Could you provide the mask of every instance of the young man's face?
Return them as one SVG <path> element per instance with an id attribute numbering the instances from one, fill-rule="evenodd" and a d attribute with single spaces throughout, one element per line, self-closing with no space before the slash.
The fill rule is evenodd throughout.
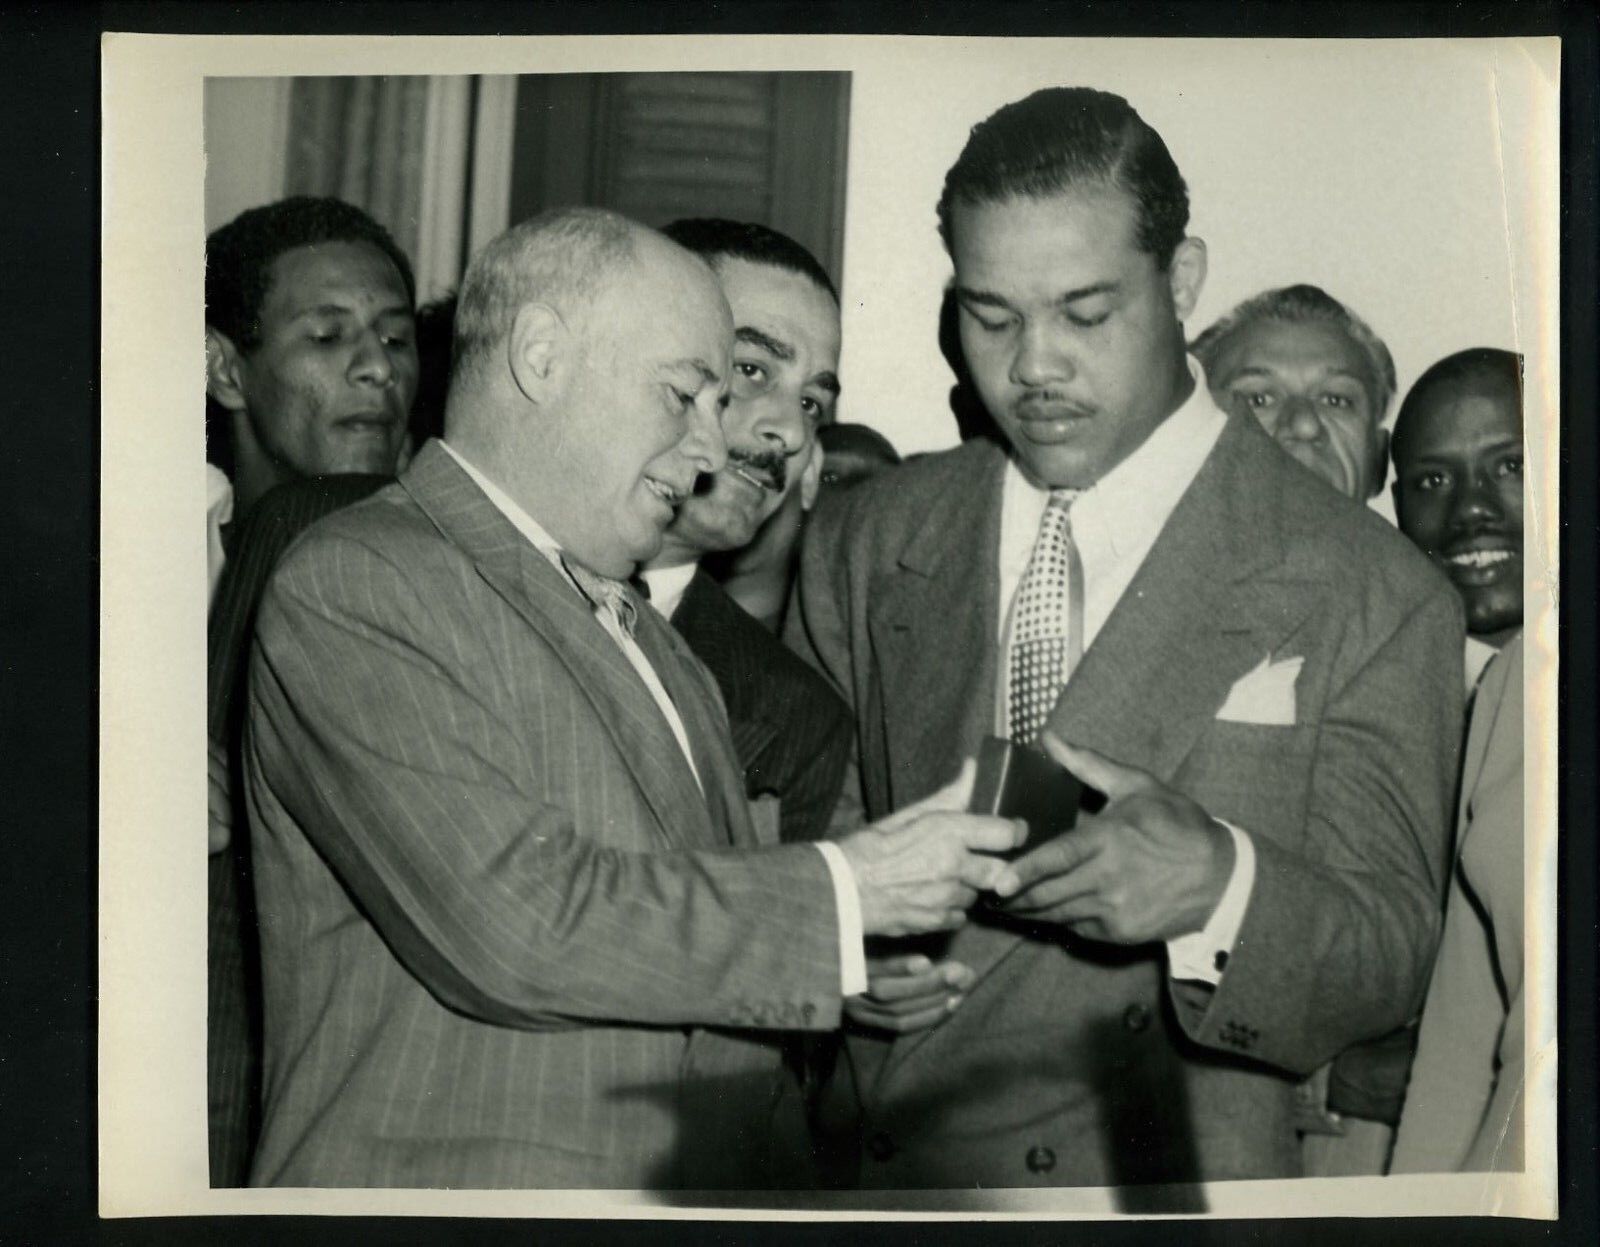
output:
<path id="1" fill-rule="evenodd" d="M 1348 497 L 1364 502 L 1382 487 L 1388 442 L 1371 398 L 1376 386 L 1365 354 L 1342 327 L 1328 322 L 1291 322 L 1258 319 L 1231 334 L 1213 360 L 1207 383 L 1218 403 L 1226 409 L 1254 417 L 1287 453 Z"/>
<path id="2" fill-rule="evenodd" d="M 1398 527 L 1445 571 L 1464 601 L 1469 634 L 1499 645 L 1523 624 L 1522 420 L 1519 397 L 1512 386 L 1496 377 L 1466 378 L 1436 386 L 1409 418 L 1404 438 L 1394 444 L 1396 479 L 1393 490 Z"/>
<path id="3" fill-rule="evenodd" d="M 832 296 L 803 274 L 738 258 L 723 258 L 715 267 L 733 316 L 734 338 L 728 406 L 721 417 L 728 461 L 722 469 L 701 483 L 668 531 L 659 560 L 695 561 L 705 553 L 743 548 L 796 489 L 814 457 L 817 427 L 831 417 L 839 389 L 840 313 Z"/>
<path id="4" fill-rule="evenodd" d="M 1085 186 L 1045 198 L 1015 198 L 996 203 L 955 203 L 950 221 L 962 347 L 981 397 L 1031 476 L 1047 486 L 1087 488 L 1139 446 L 1182 400 L 1189 385 L 1181 320 L 1192 308 L 1205 272 L 1203 246 L 1186 239 L 1168 270 L 1136 244 L 1137 205 L 1131 196 L 1116 188 Z"/>
<path id="5" fill-rule="evenodd" d="M 369 243 L 345 241 L 298 247 L 274 259 L 259 315 L 259 344 L 248 353 L 226 348 L 231 367 L 225 384 L 212 386 L 214 397 L 242 416 L 237 452 L 261 457 L 278 480 L 341 472 L 393 473 L 399 455 L 418 378 L 412 309 L 399 271 L 384 253 Z"/>

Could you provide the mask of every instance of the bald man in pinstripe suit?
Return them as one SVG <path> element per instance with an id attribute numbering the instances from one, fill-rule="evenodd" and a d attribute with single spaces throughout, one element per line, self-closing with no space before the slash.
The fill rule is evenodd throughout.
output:
<path id="1" fill-rule="evenodd" d="M 794 1183 L 773 1106 L 785 1103 L 781 1036 L 836 1026 L 842 997 L 866 986 L 862 935 L 948 928 L 1005 869 L 988 853 L 1017 843 L 1015 825 L 958 813 L 967 796 L 959 783 L 918 808 L 829 846 L 763 844 L 752 826 L 716 685 L 683 643 L 621 583 L 655 549 L 697 474 L 718 469 L 732 321 L 712 273 L 663 237 L 607 212 L 571 209 L 516 226 L 476 259 L 462 287 L 445 441 L 426 445 L 396 484 L 316 525 L 284 557 L 259 610 L 244 750 L 261 929 L 266 1021 L 263 1126 L 252 1183 L 324 1186 L 664 1188 L 769 1187 Z"/>

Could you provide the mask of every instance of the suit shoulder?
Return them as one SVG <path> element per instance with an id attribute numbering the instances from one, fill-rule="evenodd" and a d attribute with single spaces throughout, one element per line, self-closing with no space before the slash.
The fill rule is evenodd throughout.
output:
<path id="1" fill-rule="evenodd" d="M 893 540 L 894 536 L 922 523 L 930 507 L 957 491 L 972 488 L 973 482 L 1006 456 L 1003 448 L 985 439 L 974 439 L 948 450 L 919 455 L 822 500 L 818 507 L 817 520 L 838 525 L 847 538 L 852 532 L 867 531 Z"/>
<path id="2" fill-rule="evenodd" d="M 1369 507 L 1347 498 L 1315 478 L 1291 460 L 1284 473 L 1286 531 L 1293 550 L 1332 581 L 1349 585 L 1365 585 L 1406 613 L 1432 598 L 1456 598 L 1455 592 L 1441 571 L 1393 524 Z"/>
<path id="3" fill-rule="evenodd" d="M 312 520 L 290 545 L 278 563 L 273 582 L 316 584 L 319 589 L 336 593 L 345 588 L 352 567 L 380 573 L 382 568 L 400 580 L 426 574 L 431 568 L 459 562 L 462 556 L 397 484 L 390 483 Z M 305 497 L 286 499 L 287 506 L 304 509 Z"/>

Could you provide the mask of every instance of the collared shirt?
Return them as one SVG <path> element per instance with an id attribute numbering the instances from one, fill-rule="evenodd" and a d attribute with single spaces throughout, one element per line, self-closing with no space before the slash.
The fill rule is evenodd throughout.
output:
<path id="1" fill-rule="evenodd" d="M 1076 499 L 1070 511 L 1072 532 L 1084 569 L 1084 648 L 1087 653 L 1222 433 L 1226 418 L 1211 399 L 1202 368 L 1191 356 L 1187 362 L 1195 386 L 1189 398 L 1131 453 Z M 1008 675 L 1012 603 L 1029 562 L 1050 492 L 1030 482 L 1013 458 L 1005 469 L 1002 488 L 998 568 L 1000 612 L 996 625 L 1001 650 L 995 723 L 998 734 L 1008 734 Z M 1205 929 L 1167 941 L 1170 971 L 1175 978 L 1216 983 L 1236 939 L 1253 886 L 1256 859 L 1249 835 L 1227 823 L 1236 850 L 1234 870 Z"/>
<path id="2" fill-rule="evenodd" d="M 840 930 L 841 995 L 850 996 L 866 991 L 868 983 L 859 895 L 853 871 L 839 846 L 817 842 L 814 846 L 825 861 L 833 887 Z M 585 597 L 562 564 L 560 547 L 544 528 L 511 498 L 442 438 L 440 444 L 525 538 L 571 583 L 574 591 Z M 597 610 L 595 616 L 640 676 L 667 721 L 698 784 L 703 788 L 682 719 L 645 654 L 609 611 Z M 676 595 L 680 601 L 695 565 L 690 564 Z M 655 586 L 651 585 L 651 605 L 655 606 Z"/>
<path id="3" fill-rule="evenodd" d="M 692 562 L 672 567 L 643 569 L 639 574 L 649 588 L 649 603 L 665 619 L 670 621 L 678 608 L 697 569 L 698 564 Z"/>
<path id="4" fill-rule="evenodd" d="M 1465 638 L 1464 667 L 1467 693 L 1470 697 L 1475 691 L 1489 663 L 1501 651 L 1496 647 L 1469 635 Z"/>

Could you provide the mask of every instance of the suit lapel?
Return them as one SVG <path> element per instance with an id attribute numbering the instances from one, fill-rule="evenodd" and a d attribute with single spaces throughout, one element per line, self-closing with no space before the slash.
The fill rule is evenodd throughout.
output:
<path id="1" fill-rule="evenodd" d="M 873 588 L 869 624 L 882 678 L 889 792 L 880 794 L 878 814 L 903 805 L 954 779 L 962 760 L 974 753 L 981 738 L 992 730 L 997 657 L 998 579 L 995 554 L 999 543 L 1000 483 L 1007 459 L 999 448 L 983 442 L 968 452 L 978 462 L 962 464 L 940 496 L 931 498 L 926 522 L 905 545 L 894 568 Z"/>
<path id="2" fill-rule="evenodd" d="M 631 664 L 566 578 L 502 514 L 441 446 L 429 444 L 418 455 L 399 482 L 440 532 L 473 559 L 482 577 L 536 633 L 587 697 L 667 838 L 676 847 L 698 847 L 719 842 L 705 800 L 664 716 Z"/>

